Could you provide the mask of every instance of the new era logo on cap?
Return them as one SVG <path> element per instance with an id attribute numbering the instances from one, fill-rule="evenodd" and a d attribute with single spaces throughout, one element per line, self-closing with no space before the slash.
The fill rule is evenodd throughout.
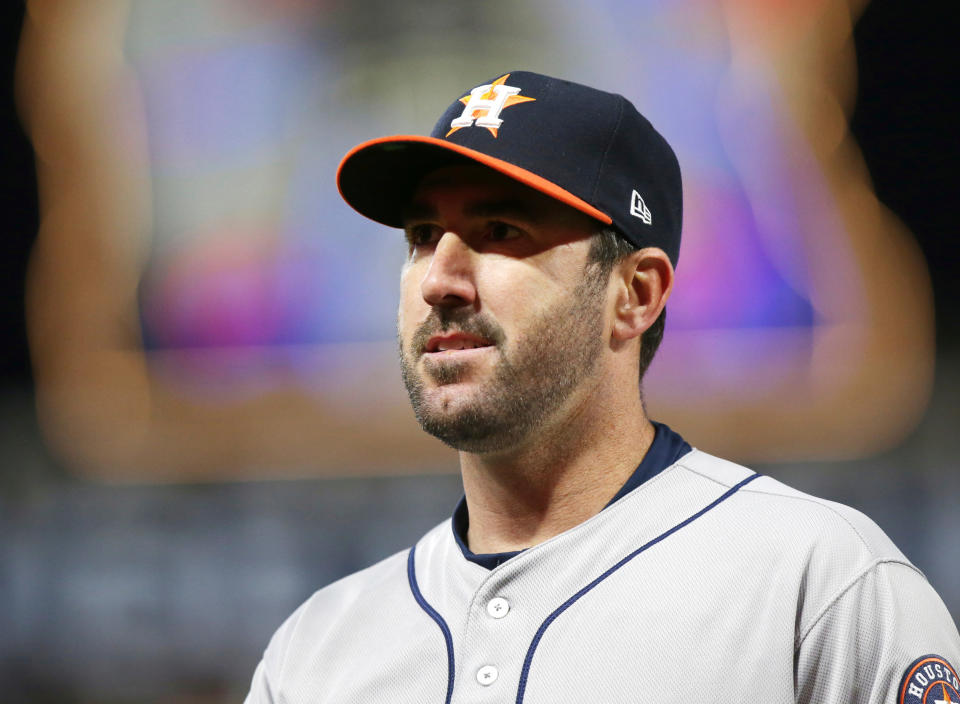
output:
<path id="1" fill-rule="evenodd" d="M 679 166 L 672 148 L 624 96 L 527 71 L 512 71 L 460 93 L 439 118 L 429 136 L 399 135 L 371 140 L 354 148 L 344 157 L 337 175 L 339 190 L 347 202 L 365 216 L 391 226 L 402 227 L 403 214 L 419 182 L 431 171 L 454 164 L 474 162 L 490 167 L 597 220 L 599 226 L 610 225 L 637 247 L 660 247 L 676 266 L 679 253 L 682 213 L 682 192 Z"/>
<path id="2" fill-rule="evenodd" d="M 630 215 L 638 218 L 647 225 L 652 225 L 652 214 L 640 194 L 634 189 L 632 193 L 630 208 Z"/>

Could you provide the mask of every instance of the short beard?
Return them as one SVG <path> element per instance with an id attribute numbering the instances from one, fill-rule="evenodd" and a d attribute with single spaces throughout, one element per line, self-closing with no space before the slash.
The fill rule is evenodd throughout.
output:
<path id="1" fill-rule="evenodd" d="M 493 343 L 500 356 L 493 376 L 470 403 L 456 411 L 432 407 L 426 402 L 424 380 L 416 368 L 417 358 L 400 342 L 401 372 L 417 419 L 424 430 L 455 449 L 476 454 L 502 452 L 518 446 L 547 421 L 594 370 L 602 350 L 603 304 L 607 278 L 598 267 L 588 266 L 581 281 L 563 304 L 542 314 L 522 333 L 512 360 L 503 353 L 503 330 L 492 321 L 468 310 L 435 308 L 412 337 L 410 350 L 422 350 L 427 339 L 438 332 L 452 328 L 476 335 Z M 446 363 L 428 368 L 427 373 L 435 383 L 442 385 L 458 382 L 466 369 L 464 365 Z"/>

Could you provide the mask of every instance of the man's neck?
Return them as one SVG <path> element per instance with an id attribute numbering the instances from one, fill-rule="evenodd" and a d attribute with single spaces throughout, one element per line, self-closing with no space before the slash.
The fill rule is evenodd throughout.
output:
<path id="1" fill-rule="evenodd" d="M 468 546 L 475 553 L 495 553 L 519 550 L 536 545 L 583 522 L 602 510 L 640 463 L 652 443 L 655 432 L 640 406 L 638 413 L 593 414 L 598 418 L 588 424 L 580 417 L 577 423 L 555 429 L 511 453 L 492 456 L 461 453 L 461 467 L 469 515 Z M 632 418 L 634 422 L 624 423 L 623 418 Z"/>

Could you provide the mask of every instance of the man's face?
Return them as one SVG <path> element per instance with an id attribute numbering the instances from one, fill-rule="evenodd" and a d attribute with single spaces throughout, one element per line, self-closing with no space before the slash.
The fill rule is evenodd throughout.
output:
<path id="1" fill-rule="evenodd" d="M 607 276 L 601 282 L 594 267 L 586 267 L 589 238 L 599 226 L 594 220 L 494 171 L 473 165 L 443 168 L 424 179 L 413 198 L 405 223 L 410 255 L 403 271 L 398 321 L 402 374 L 417 417 L 425 430 L 457 449 L 479 454 L 513 449 L 575 402 L 577 393 L 591 377 L 604 345 Z"/>

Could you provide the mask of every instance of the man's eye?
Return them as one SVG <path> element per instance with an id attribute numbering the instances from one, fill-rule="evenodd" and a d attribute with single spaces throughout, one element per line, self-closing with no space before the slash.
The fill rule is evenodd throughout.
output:
<path id="1" fill-rule="evenodd" d="M 516 227 L 503 222 L 492 222 L 489 227 L 488 238 L 492 241 L 499 242 L 514 239 L 521 235 L 521 231 Z"/>
<path id="2" fill-rule="evenodd" d="M 408 226 L 405 230 L 407 241 L 412 246 L 422 246 L 430 244 L 438 240 L 441 233 L 439 227 L 431 224 L 416 224 L 418 225 Z"/>

